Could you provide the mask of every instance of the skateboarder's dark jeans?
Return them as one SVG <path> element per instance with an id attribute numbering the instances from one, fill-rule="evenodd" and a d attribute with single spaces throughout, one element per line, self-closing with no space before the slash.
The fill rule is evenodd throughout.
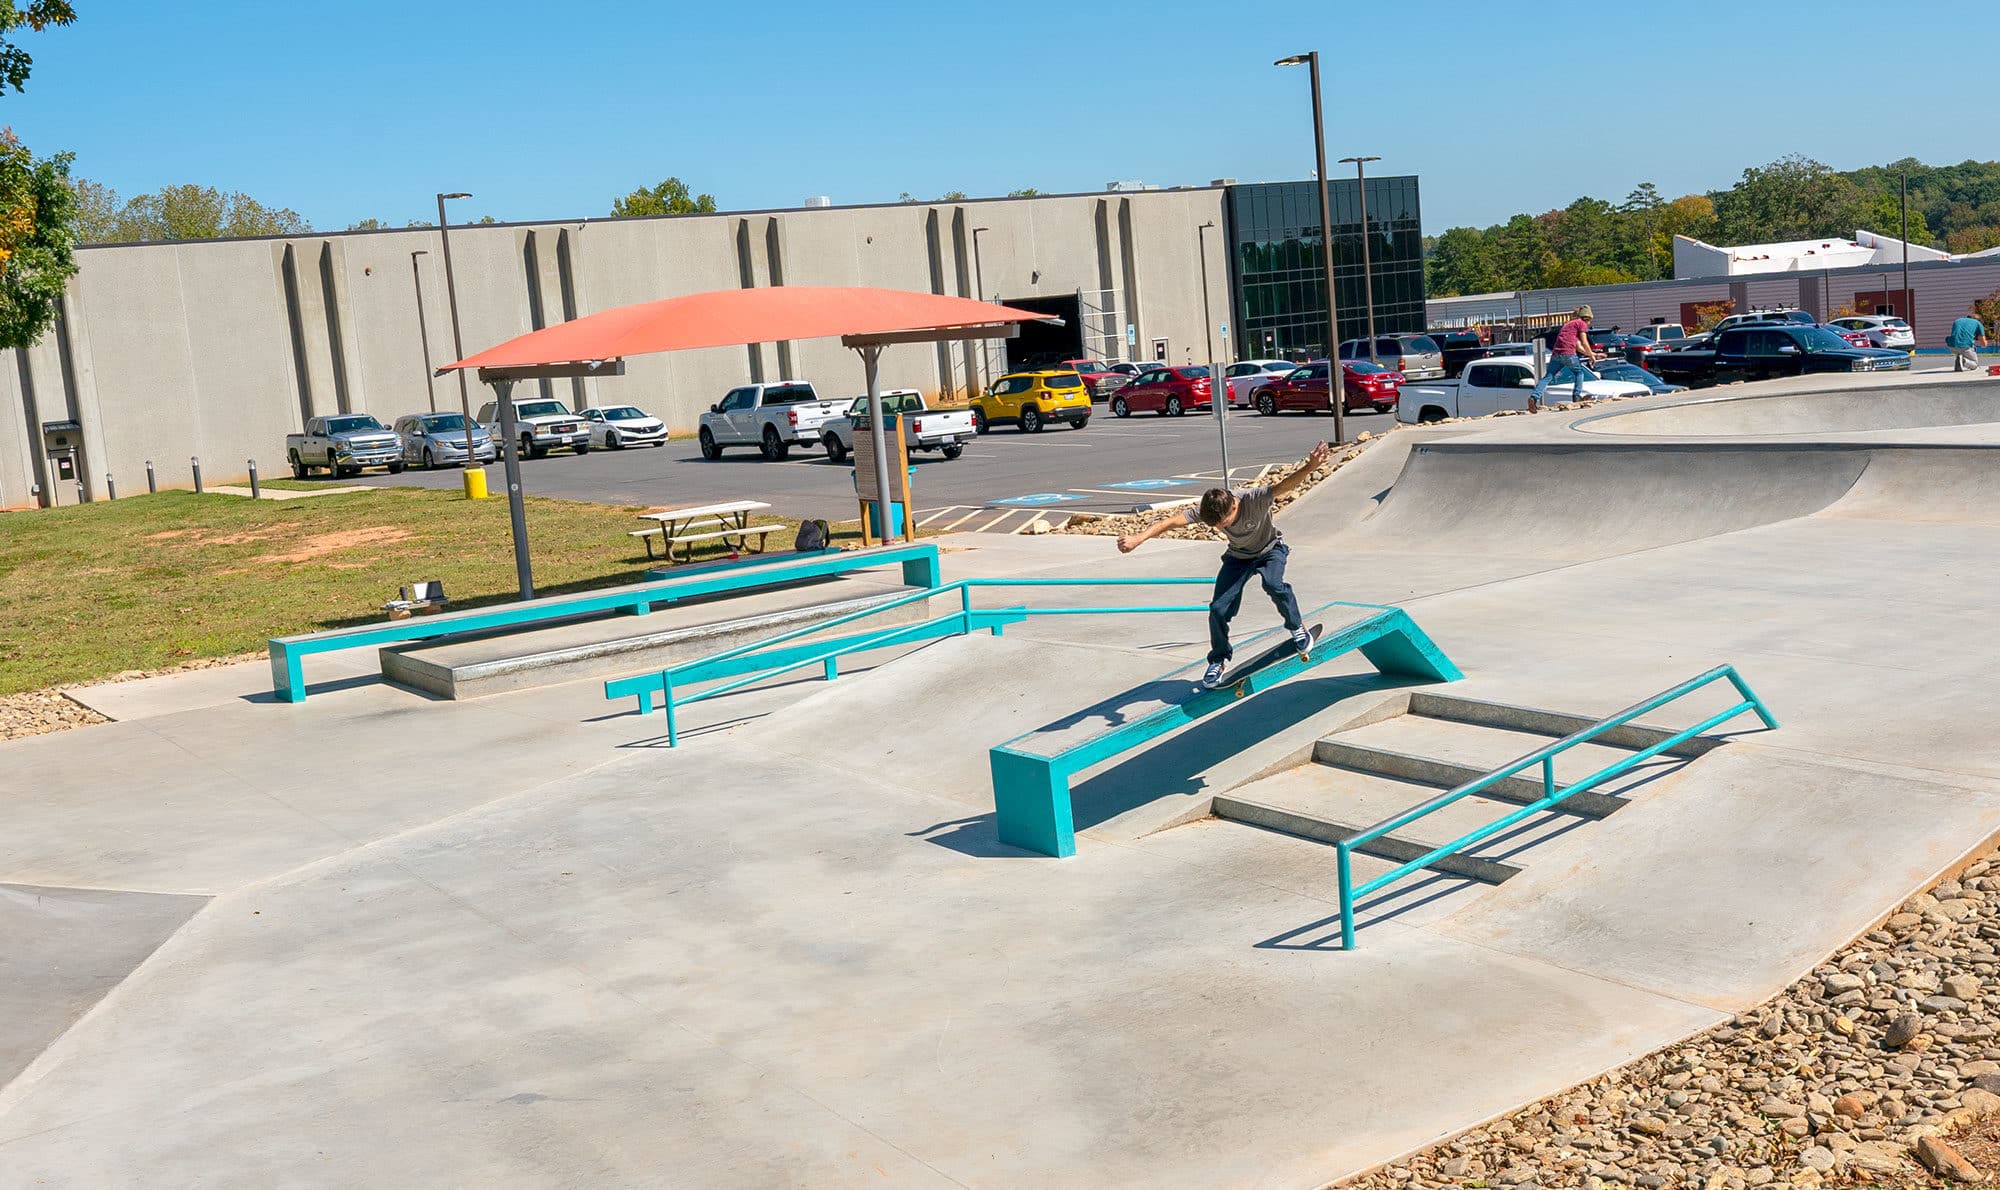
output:
<path id="1" fill-rule="evenodd" d="M 1257 577 L 1279 612 L 1287 629 L 1296 630 L 1302 626 L 1302 618 L 1292 589 L 1283 576 L 1290 549 L 1281 542 L 1260 557 L 1248 560 L 1225 554 L 1216 582 L 1209 612 L 1210 649 L 1208 655 L 1209 663 L 1226 663 L 1232 655 L 1228 629 L 1231 621 L 1238 612 L 1244 590 L 1253 576 Z"/>

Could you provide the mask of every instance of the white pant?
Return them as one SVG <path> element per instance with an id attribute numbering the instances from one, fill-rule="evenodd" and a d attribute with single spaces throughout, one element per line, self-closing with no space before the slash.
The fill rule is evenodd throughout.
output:
<path id="1" fill-rule="evenodd" d="M 1954 359 L 1954 371 L 1979 371 L 1980 364 L 1976 346 L 1952 348 Z"/>

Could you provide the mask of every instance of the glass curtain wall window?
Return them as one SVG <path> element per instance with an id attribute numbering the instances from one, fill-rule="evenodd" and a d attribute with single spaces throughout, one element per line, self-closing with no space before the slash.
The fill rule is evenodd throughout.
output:
<path id="1" fill-rule="evenodd" d="M 1312 358 L 1325 355 L 1325 304 L 1317 187 L 1312 181 L 1231 186 L 1228 198 L 1236 320 L 1241 330 L 1232 347 L 1243 358 Z M 1424 267 L 1418 182 L 1415 177 L 1384 176 L 1367 178 L 1376 327 L 1381 334 L 1425 329 Z M 1350 178 L 1330 184 L 1340 336 L 1344 339 L 1366 334 L 1367 313 L 1362 275 L 1359 184 Z"/>

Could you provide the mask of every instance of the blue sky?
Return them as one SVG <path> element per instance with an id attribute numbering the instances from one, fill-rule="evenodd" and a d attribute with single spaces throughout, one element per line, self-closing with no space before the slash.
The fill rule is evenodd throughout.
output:
<path id="1" fill-rule="evenodd" d="M 1557 206 L 1585 193 L 1616 200 L 1646 179 L 1670 196 L 1729 184 L 1745 166 L 1799 151 L 1844 169 L 1913 155 L 1936 164 L 2000 156 L 1989 80 L 1999 57 L 1972 4 L 1679 5 L 1667 21 L 1655 3 L 1516 7 L 1486 3 L 1066 3 L 657 2 L 317 4 L 79 0 L 76 26 L 22 37 L 36 64 L 27 95 L 0 98 L 0 116 L 36 151 L 74 150 L 77 173 L 131 195 L 185 180 L 243 191 L 335 230 L 370 215 L 398 224 L 425 215 L 439 189 L 473 191 L 462 215 L 519 220 L 606 215 L 613 197 L 672 173 L 730 209 L 798 205 L 810 194 L 850 203 L 1034 187 L 1044 192 L 1096 191 L 1115 178 L 1174 184 L 1308 177 L 1312 142 L 1305 70 L 1269 66 L 1280 55 L 1317 47 L 1327 59 L 1329 157 L 1379 154 L 1378 171 L 1420 174 L 1427 232 Z"/>

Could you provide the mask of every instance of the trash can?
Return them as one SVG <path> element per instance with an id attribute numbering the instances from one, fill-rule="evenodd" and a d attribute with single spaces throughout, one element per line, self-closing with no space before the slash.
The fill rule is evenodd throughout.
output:
<path id="1" fill-rule="evenodd" d="M 886 534 L 881 525 L 881 512 L 882 502 L 870 502 L 867 506 L 868 528 L 871 535 L 878 538 L 891 535 L 899 537 L 907 536 L 905 528 L 906 512 L 905 506 L 900 500 L 886 501 L 889 511 L 890 528 Z M 852 475 L 851 478 L 858 496 L 858 475 Z M 908 470 L 909 476 L 913 483 L 916 468 L 912 465 Z"/>

